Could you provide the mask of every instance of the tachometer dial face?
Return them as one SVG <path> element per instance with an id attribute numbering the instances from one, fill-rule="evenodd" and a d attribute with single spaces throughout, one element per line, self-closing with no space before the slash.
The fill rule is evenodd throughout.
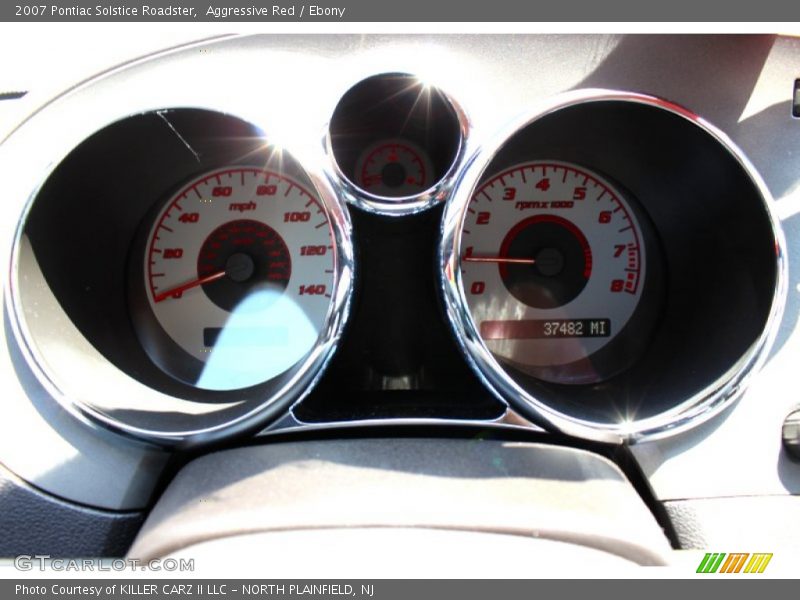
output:
<path id="1" fill-rule="evenodd" d="M 414 196 L 423 192 L 432 185 L 433 166 L 427 152 L 415 143 L 404 139 L 391 139 L 380 141 L 369 146 L 363 151 L 356 164 L 356 183 L 365 190 L 377 196 L 390 197 Z"/>
<path id="2" fill-rule="evenodd" d="M 232 390 L 260 384 L 288 370 L 314 348 L 324 323 L 334 285 L 335 255 L 329 218 L 315 194 L 302 182 L 286 174 L 253 167 L 229 167 L 201 175 L 170 198 L 156 216 L 146 241 L 143 284 L 150 310 L 163 335 L 147 335 L 142 327 L 139 335 L 148 354 L 167 373 L 198 388 L 212 390 Z"/>
<path id="3" fill-rule="evenodd" d="M 615 360 L 594 361 L 617 337 L 634 315 L 642 295 L 645 275 L 645 251 L 641 228 L 630 202 L 608 181 L 593 171 L 568 163 L 549 161 L 518 164 L 488 178 L 476 191 L 468 207 L 463 226 L 461 245 L 462 278 L 468 307 L 482 340 L 495 357 L 543 380 L 559 383 L 587 383 L 601 380 L 613 374 Z"/>

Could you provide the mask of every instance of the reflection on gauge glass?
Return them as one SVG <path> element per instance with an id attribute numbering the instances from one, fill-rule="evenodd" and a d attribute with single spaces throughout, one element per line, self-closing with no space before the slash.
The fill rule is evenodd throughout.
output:
<path id="1" fill-rule="evenodd" d="M 361 188 L 374 195 L 388 197 L 401 197 L 412 196 L 422 193 L 431 186 L 434 170 L 428 153 L 420 146 L 408 140 L 399 138 L 379 141 L 368 146 L 361 154 L 356 163 L 356 182 Z"/>
<path id="2" fill-rule="evenodd" d="M 253 386 L 273 378 L 291 368 L 313 349 L 324 324 L 334 284 L 334 251 L 331 227 L 321 202 L 306 184 L 288 174 L 254 167 L 238 166 L 216 170 L 199 176 L 166 201 L 155 216 L 145 242 L 143 284 L 149 310 L 133 311 L 139 336 L 150 358 L 171 376 L 196 387 L 209 390 L 231 390 Z"/>
<path id="3" fill-rule="evenodd" d="M 631 201 L 601 175 L 572 164 L 552 160 L 518 164 L 486 178 L 472 197 L 464 221 L 461 244 L 462 281 L 469 309 L 481 339 L 497 359 L 542 380 L 558 383 L 580 384 L 601 381 L 629 365 L 636 332 L 623 333 L 637 311 L 644 288 L 646 259 L 642 225 Z"/>

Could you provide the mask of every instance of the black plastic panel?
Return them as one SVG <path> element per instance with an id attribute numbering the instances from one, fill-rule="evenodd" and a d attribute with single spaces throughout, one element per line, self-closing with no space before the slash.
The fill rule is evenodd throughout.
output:
<path id="1" fill-rule="evenodd" d="M 320 385 L 294 412 L 298 419 L 309 422 L 394 417 L 412 417 L 478 419 L 493 419 L 502 415 L 506 408 L 482 386 L 461 355 L 448 327 L 437 289 L 436 257 L 442 208 L 438 207 L 420 214 L 402 217 L 377 216 L 351 207 L 358 268 L 354 303 L 345 337 Z"/>

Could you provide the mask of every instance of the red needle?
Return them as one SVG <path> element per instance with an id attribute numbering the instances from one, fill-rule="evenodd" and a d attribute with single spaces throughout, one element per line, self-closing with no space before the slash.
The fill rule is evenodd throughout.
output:
<path id="1" fill-rule="evenodd" d="M 212 282 L 226 276 L 226 271 L 222 270 L 211 274 L 183 284 L 154 296 L 154 302 L 158 303 L 172 296 L 201 285 Z"/>
<path id="2" fill-rule="evenodd" d="M 531 265 L 536 263 L 535 259 L 529 258 L 519 258 L 497 257 L 483 257 L 467 256 L 462 259 L 468 262 L 493 263 L 516 264 L 524 264 Z"/>

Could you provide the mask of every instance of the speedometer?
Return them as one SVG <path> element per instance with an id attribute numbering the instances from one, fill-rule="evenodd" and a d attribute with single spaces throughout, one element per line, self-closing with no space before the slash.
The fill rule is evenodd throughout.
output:
<path id="1" fill-rule="evenodd" d="M 637 311 L 644 287 L 646 258 L 641 224 L 630 200 L 606 178 L 584 167 L 557 161 L 540 161 L 517 164 L 485 179 L 472 196 L 463 224 L 461 264 L 463 284 L 468 307 L 482 340 L 495 357 L 542 380 L 558 383 L 587 383 L 606 379 L 625 365 L 622 357 L 604 357 L 602 351 L 612 345 Z"/>
<path id="2" fill-rule="evenodd" d="M 285 173 L 261 168 L 236 166 L 214 170 L 197 177 L 164 202 L 153 221 L 146 239 L 142 282 L 150 311 L 138 311 L 139 336 L 152 360 L 168 374 L 195 387 L 210 390 L 230 390 L 254 386 L 285 372 L 311 351 L 323 327 L 334 287 L 335 255 L 331 228 L 323 205 L 305 183 Z"/>

